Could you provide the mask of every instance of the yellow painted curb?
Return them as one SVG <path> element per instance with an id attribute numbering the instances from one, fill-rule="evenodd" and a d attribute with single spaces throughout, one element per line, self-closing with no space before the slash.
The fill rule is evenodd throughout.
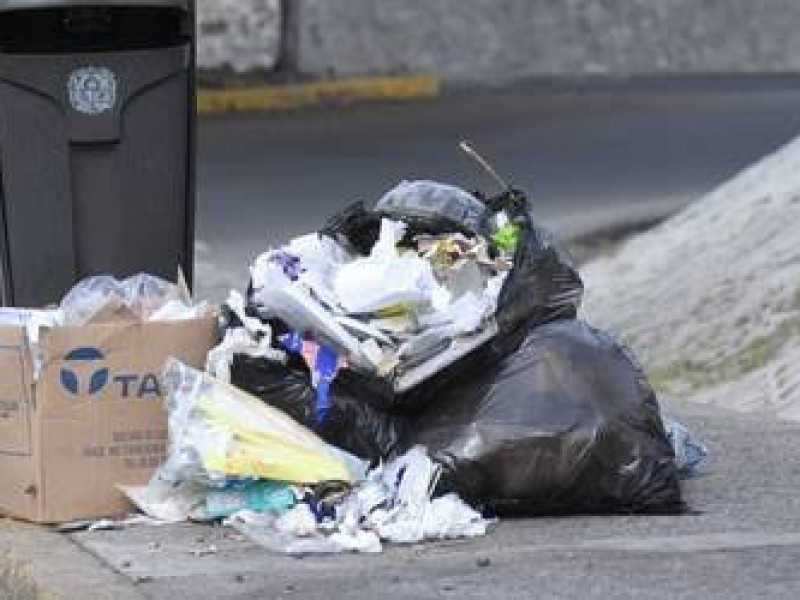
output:
<path id="1" fill-rule="evenodd" d="M 273 111 L 297 109 L 314 106 L 372 101 L 402 101 L 428 99 L 437 97 L 441 89 L 441 82 L 438 77 L 427 75 L 366 77 L 319 81 L 303 83 L 257 87 L 251 88 L 218 90 L 202 89 L 198 91 L 197 103 L 198 113 L 204 115 L 228 112 L 251 111 Z"/>

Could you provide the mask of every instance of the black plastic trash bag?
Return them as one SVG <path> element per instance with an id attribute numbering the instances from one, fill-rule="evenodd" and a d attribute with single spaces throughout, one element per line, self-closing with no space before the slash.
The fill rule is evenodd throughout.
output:
<path id="1" fill-rule="evenodd" d="M 331 406 L 322 422 L 318 422 L 316 415 L 317 394 L 311 384 L 311 378 L 307 368 L 299 361 L 293 361 L 287 366 L 261 358 L 237 355 L 231 366 L 231 381 L 233 385 L 259 398 L 266 403 L 284 412 L 298 422 L 308 427 L 329 443 L 348 451 L 362 458 L 374 461 L 395 454 L 405 431 L 407 420 L 380 411 L 356 396 L 347 387 L 335 382 L 330 391 Z"/>
<path id="2" fill-rule="evenodd" d="M 673 451 L 663 426 L 655 394 L 627 349 L 608 336 L 579 321 L 567 320 L 533 328 L 517 350 L 504 359 L 468 370 L 441 391 L 434 405 L 420 413 L 402 446 L 423 445 L 446 466 L 441 488 L 458 492 L 465 500 L 484 505 L 499 513 L 538 514 L 626 512 L 675 512 L 683 507 Z"/>
<path id="3" fill-rule="evenodd" d="M 583 297 L 583 283 L 567 249 L 551 232 L 534 224 L 526 209 L 516 215 L 516 222 L 522 226 L 519 246 L 515 254 L 513 267 L 500 293 L 496 317 L 500 330 L 498 337 L 502 338 L 522 328 L 527 328 L 561 319 L 572 319 L 576 317 Z"/>

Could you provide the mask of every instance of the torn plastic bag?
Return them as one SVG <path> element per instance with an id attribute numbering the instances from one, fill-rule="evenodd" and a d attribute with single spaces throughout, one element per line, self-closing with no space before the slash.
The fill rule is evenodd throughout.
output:
<path id="1" fill-rule="evenodd" d="M 363 476 L 364 466 L 355 458 L 328 444 L 285 414 L 233 387 L 170 358 L 165 370 L 164 379 L 168 395 L 170 448 L 167 462 L 160 468 L 154 477 L 162 481 L 175 483 L 191 481 L 212 486 L 223 484 L 231 478 L 260 479 L 306 484 L 312 484 L 331 481 L 352 482 Z M 353 473 L 357 470 L 361 470 L 360 476 Z"/>
<path id="2" fill-rule="evenodd" d="M 101 275 L 84 279 L 77 283 L 62 299 L 60 307 L 64 314 L 66 324 L 81 325 L 86 323 L 108 303 L 111 298 L 117 298 L 121 304 L 125 302 L 125 294 L 121 284 L 116 278 L 108 275 Z"/>
<path id="3" fill-rule="evenodd" d="M 119 282 L 125 302 L 142 321 L 152 320 L 153 316 L 157 314 L 168 305 L 174 312 L 178 312 L 177 306 L 191 307 L 191 300 L 187 291 L 183 291 L 175 284 L 158 277 L 144 273 L 140 273 Z M 165 320 L 170 316 L 166 312 L 157 320 Z"/>
<path id="4" fill-rule="evenodd" d="M 517 350 L 503 359 L 466 369 L 445 388 L 441 388 L 435 404 L 421 412 L 402 447 L 425 445 L 444 466 L 440 491 L 455 491 L 469 503 L 481 503 L 499 513 L 539 514 L 625 512 L 673 512 L 682 508 L 678 474 L 672 448 L 661 420 L 656 396 L 628 350 L 608 336 L 579 321 L 571 320 L 542 325 L 530 331 Z"/>
<path id="5" fill-rule="evenodd" d="M 393 454 L 405 432 L 405 419 L 381 411 L 364 401 L 357 391 L 335 379 L 329 389 L 328 408 L 324 419 L 320 422 L 317 417 L 317 391 L 313 388 L 309 371 L 300 359 L 294 359 L 287 365 L 257 357 L 236 355 L 231 366 L 231 380 L 234 385 L 278 409 L 312 430 L 330 444 L 370 461 L 376 461 Z"/>
<path id="6" fill-rule="evenodd" d="M 102 315 L 104 310 L 115 306 L 124 307 L 128 310 L 132 318 L 143 321 L 168 321 L 198 318 L 207 312 L 207 306 L 203 303 L 194 307 L 190 294 L 184 285 L 172 283 L 158 277 L 144 273 L 141 273 L 120 281 L 109 275 L 94 276 L 81 280 L 65 295 L 60 304 L 67 325 L 83 325 Z"/>

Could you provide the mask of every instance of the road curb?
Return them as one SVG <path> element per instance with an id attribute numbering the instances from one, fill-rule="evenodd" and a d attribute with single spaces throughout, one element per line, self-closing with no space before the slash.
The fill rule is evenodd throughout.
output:
<path id="1" fill-rule="evenodd" d="M 198 113 L 202 115 L 251 111 L 282 111 L 319 106 L 381 101 L 409 101 L 437 98 L 441 91 L 441 79 L 431 75 L 409 75 L 400 76 L 361 77 L 307 82 L 294 84 L 271 85 L 239 89 L 202 89 L 198 91 L 197 102 Z"/>
<path id="2" fill-rule="evenodd" d="M 8 520 L 0 520 L 0 598 L 10 598 L 22 600 L 140 600 L 144 599 L 131 580 L 115 572 L 104 563 L 74 543 L 68 536 L 58 533 L 47 527 L 34 525 Z"/>

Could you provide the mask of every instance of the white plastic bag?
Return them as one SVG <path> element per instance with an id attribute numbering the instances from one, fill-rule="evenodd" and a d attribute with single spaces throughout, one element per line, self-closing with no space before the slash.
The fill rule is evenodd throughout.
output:
<path id="1" fill-rule="evenodd" d="M 314 516 L 307 504 L 300 504 L 282 515 L 266 514 L 259 514 L 248 511 L 243 511 L 226 520 L 225 524 L 232 527 L 258 544 L 273 552 L 291 555 L 330 554 L 349 552 L 380 553 L 382 549 L 381 542 L 374 532 L 357 529 L 351 532 L 337 531 L 327 534 L 319 530 Z"/>
<path id="2" fill-rule="evenodd" d="M 282 351 L 272 347 L 272 328 L 258 319 L 247 316 L 245 311 L 244 300 L 241 294 L 231 290 L 226 305 L 236 316 L 243 326 L 227 330 L 221 343 L 210 351 L 207 356 L 206 371 L 211 375 L 227 383 L 230 383 L 230 369 L 234 359 L 237 354 L 263 358 L 282 363 L 286 361 L 286 354 Z"/>
<path id="3" fill-rule="evenodd" d="M 120 283 L 113 276 L 102 275 L 87 278 L 79 282 L 63 297 L 60 306 L 64 314 L 65 323 L 69 325 L 83 325 L 92 320 L 92 318 L 111 302 L 115 300 L 121 304 L 125 304 L 125 293 Z"/>
<path id="4" fill-rule="evenodd" d="M 109 275 L 103 275 L 86 278 L 76 284 L 63 298 L 60 305 L 66 325 L 83 325 L 91 321 L 106 307 L 117 305 L 127 307 L 136 318 L 142 321 L 172 321 L 196 318 L 207 312 L 207 305 L 193 306 L 191 299 L 184 288 L 152 275 L 141 273 L 120 281 Z"/>
<path id="5" fill-rule="evenodd" d="M 432 500 L 428 505 L 423 516 L 423 531 L 425 540 L 441 540 L 480 537 L 486 535 L 487 530 L 492 521 L 483 518 L 481 514 L 470 507 L 455 494 L 449 494 Z"/>
<path id="6" fill-rule="evenodd" d="M 406 225 L 383 218 L 379 238 L 369 257 L 356 259 L 342 266 L 335 275 L 333 289 L 341 305 L 349 313 L 369 313 L 393 306 L 409 304 L 415 306 L 442 308 L 449 303 L 450 295 L 437 281 L 429 262 L 417 256 L 401 256 L 395 247 L 402 237 Z"/>

